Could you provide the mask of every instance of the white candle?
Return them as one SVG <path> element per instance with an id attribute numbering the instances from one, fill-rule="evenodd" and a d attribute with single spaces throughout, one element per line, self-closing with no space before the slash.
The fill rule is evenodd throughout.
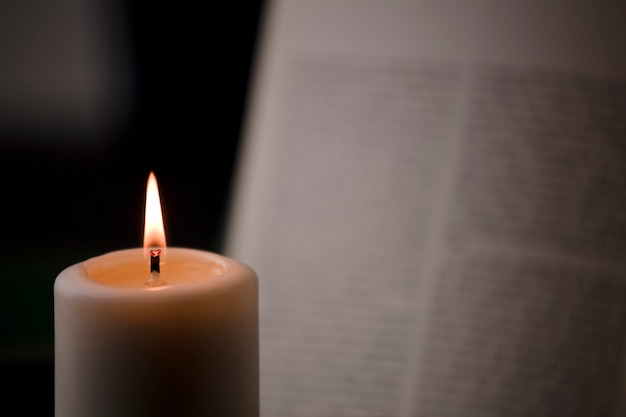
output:
<path id="1" fill-rule="evenodd" d="M 116 417 L 203 416 L 246 417 L 259 416 L 258 329 L 258 285 L 255 273 L 248 267 L 228 258 L 212 253 L 189 249 L 163 247 L 159 275 L 150 274 L 150 258 L 142 248 L 112 252 L 67 268 L 57 277 L 54 288 L 55 306 L 55 411 L 57 417 Z"/>

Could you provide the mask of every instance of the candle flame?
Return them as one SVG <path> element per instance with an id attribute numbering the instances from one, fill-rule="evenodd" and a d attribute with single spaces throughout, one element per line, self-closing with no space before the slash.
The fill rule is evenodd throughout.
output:
<path id="1" fill-rule="evenodd" d="M 161 205 L 156 177 L 151 171 L 147 184 L 146 197 L 145 216 L 144 237 L 143 246 L 146 251 L 150 248 L 159 248 L 162 250 L 166 247 L 166 243 Z"/>

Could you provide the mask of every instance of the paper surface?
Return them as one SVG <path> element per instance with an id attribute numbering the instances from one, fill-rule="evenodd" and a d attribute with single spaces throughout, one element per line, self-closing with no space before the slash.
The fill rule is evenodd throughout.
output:
<path id="1" fill-rule="evenodd" d="M 520 2 L 275 1 L 269 4 L 257 67 L 228 238 L 228 254 L 251 265 L 259 274 L 261 301 L 261 408 L 263 416 L 438 416 L 623 415 L 623 348 L 626 325 L 626 216 L 626 60 L 623 52 L 623 8 L 560 1 L 549 5 Z"/>

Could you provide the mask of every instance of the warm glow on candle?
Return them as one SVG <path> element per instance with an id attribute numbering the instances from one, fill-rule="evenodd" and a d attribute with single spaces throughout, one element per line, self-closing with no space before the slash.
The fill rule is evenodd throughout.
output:
<path id="1" fill-rule="evenodd" d="M 143 246 L 145 249 L 152 248 L 157 248 L 164 249 L 166 246 L 166 242 L 164 229 L 162 212 L 159 194 L 158 187 L 155 175 L 151 172 L 148 180 L 146 194 L 145 218 L 144 237 Z"/>

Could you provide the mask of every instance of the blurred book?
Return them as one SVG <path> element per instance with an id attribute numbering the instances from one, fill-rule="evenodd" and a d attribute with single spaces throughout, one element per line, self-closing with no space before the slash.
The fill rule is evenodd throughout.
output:
<path id="1" fill-rule="evenodd" d="M 626 252 L 626 101 L 625 7 L 619 3 L 558 2 L 309 0 L 270 2 L 266 10 L 226 246 L 228 254 L 251 265 L 259 272 L 261 292 L 261 408 L 263 416 L 335 417 L 482 416 L 625 416 Z"/>

